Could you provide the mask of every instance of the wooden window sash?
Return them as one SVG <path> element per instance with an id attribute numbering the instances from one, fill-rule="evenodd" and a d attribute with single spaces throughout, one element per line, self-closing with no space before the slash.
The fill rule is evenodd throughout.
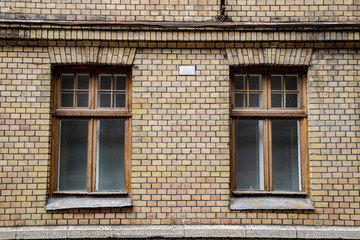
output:
<path id="1" fill-rule="evenodd" d="M 303 68 L 288 71 L 284 68 L 274 71 L 268 71 L 250 67 L 251 68 L 231 69 L 230 100 L 230 115 L 231 119 L 230 124 L 230 137 L 231 141 L 230 150 L 232 159 L 230 164 L 231 172 L 230 186 L 232 190 L 232 195 L 250 195 L 254 194 L 277 195 L 306 196 L 308 193 L 309 178 L 308 169 L 307 144 L 306 121 L 307 117 L 306 98 L 306 80 Z M 235 177 L 236 173 L 235 162 L 235 119 L 263 120 L 264 125 L 263 132 L 264 140 L 263 144 L 264 168 L 264 191 L 254 191 L 236 190 L 236 182 Z M 300 169 L 299 173 L 301 181 L 300 187 L 300 191 L 273 191 L 272 149 L 271 122 L 274 120 L 299 120 L 299 133 Z M 235 107 L 235 74 L 243 74 L 247 76 L 250 74 L 259 74 L 262 73 L 263 95 L 263 104 L 262 108 L 245 108 Z M 284 84 L 286 83 L 285 75 L 298 75 L 298 90 L 286 90 L 286 84 L 284 87 L 284 108 L 271 108 L 271 75 L 284 75 Z M 298 108 L 286 108 L 286 97 L 285 92 L 294 92 L 298 93 Z"/>
<path id="2" fill-rule="evenodd" d="M 54 194 L 67 195 L 130 195 L 130 179 L 131 135 L 131 71 L 125 68 L 121 70 L 117 67 L 115 70 L 111 68 L 103 70 L 89 70 L 89 67 L 63 67 L 54 69 L 54 82 L 53 91 L 54 100 L 52 104 L 52 146 L 50 179 L 50 197 Z M 60 121 L 66 119 L 88 119 L 88 148 L 87 181 L 87 191 L 58 191 L 59 167 L 59 147 Z M 115 120 L 113 119 L 125 120 L 124 161 L 124 191 L 95 191 L 96 179 L 96 142 L 97 138 L 96 125 L 96 120 L 105 120 L 108 119 Z M 112 75 L 117 74 L 121 75 L 126 73 L 126 90 L 118 90 L 126 93 L 126 100 L 125 108 L 96 108 L 97 88 L 99 80 L 98 74 L 101 72 L 108 73 Z M 76 79 L 76 74 L 89 74 L 89 103 L 88 108 L 76 107 L 74 98 L 74 104 L 72 108 L 64 107 L 60 107 L 61 93 L 61 73 L 74 73 L 74 79 Z M 74 96 L 76 89 L 76 81 L 74 81 Z"/>

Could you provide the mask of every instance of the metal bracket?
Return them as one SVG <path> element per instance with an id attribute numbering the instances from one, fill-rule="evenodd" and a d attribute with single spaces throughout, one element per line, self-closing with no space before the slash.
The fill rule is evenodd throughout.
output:
<path id="1" fill-rule="evenodd" d="M 227 18 L 227 16 L 225 16 L 225 7 L 226 9 L 225 4 L 225 0 L 220 0 L 220 16 L 219 14 L 218 19 L 222 22 L 224 22 Z"/>

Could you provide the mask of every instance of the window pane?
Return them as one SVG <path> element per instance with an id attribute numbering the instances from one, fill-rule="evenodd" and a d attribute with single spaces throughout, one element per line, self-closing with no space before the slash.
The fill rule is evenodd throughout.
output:
<path id="1" fill-rule="evenodd" d="M 262 88 L 262 84 L 261 75 L 249 75 L 249 89 L 252 90 L 261 90 Z"/>
<path id="2" fill-rule="evenodd" d="M 99 89 L 104 90 L 111 90 L 111 75 L 107 74 L 109 75 L 101 74 L 100 76 L 99 85 Z"/>
<path id="3" fill-rule="evenodd" d="M 74 89 L 74 74 L 61 74 L 61 89 Z"/>
<path id="4" fill-rule="evenodd" d="M 291 190 L 296 191 L 300 190 L 300 181 L 299 142 L 299 121 L 293 120 L 284 121 L 272 121 L 272 151 L 273 173 L 273 190 Z"/>
<path id="5" fill-rule="evenodd" d="M 117 191 L 124 190 L 124 150 L 125 128 L 125 120 L 98 120 L 97 123 L 98 130 L 97 147 L 98 145 L 97 154 L 97 164 L 96 191 Z"/>
<path id="6" fill-rule="evenodd" d="M 74 94 L 71 92 L 62 92 L 61 95 L 61 107 L 73 107 L 73 100 Z"/>
<path id="7" fill-rule="evenodd" d="M 111 107 L 111 93 L 107 92 L 99 92 L 98 99 L 99 99 L 98 106 L 101 107 Z"/>
<path id="8" fill-rule="evenodd" d="M 262 105 L 262 94 L 260 93 L 250 93 L 249 98 L 249 107 L 261 107 Z"/>
<path id="9" fill-rule="evenodd" d="M 77 92 L 76 95 L 76 107 L 88 107 L 88 93 L 86 92 Z"/>
<path id="10" fill-rule="evenodd" d="M 114 102 L 113 106 L 116 107 L 125 107 L 126 101 L 126 94 L 124 93 L 115 93 Z"/>
<path id="11" fill-rule="evenodd" d="M 298 76 L 296 75 L 286 75 L 286 90 L 298 90 Z"/>
<path id="12" fill-rule="evenodd" d="M 283 80 L 283 75 L 271 75 L 271 90 L 283 90 L 284 85 Z"/>
<path id="13" fill-rule="evenodd" d="M 245 93 L 235 93 L 235 107 L 247 107 L 247 94 Z"/>
<path id="14" fill-rule="evenodd" d="M 235 75 L 235 90 L 247 90 L 246 77 L 246 75 Z"/>
<path id="15" fill-rule="evenodd" d="M 59 163 L 59 177 L 58 190 L 86 191 L 87 187 L 87 157 L 88 135 L 88 120 L 60 120 L 60 140 Z"/>
<path id="16" fill-rule="evenodd" d="M 263 163 L 263 121 L 259 120 L 236 120 L 235 127 L 235 140 L 236 162 L 236 190 L 264 190 Z"/>
<path id="17" fill-rule="evenodd" d="M 282 93 L 272 93 L 271 96 L 271 107 L 276 108 L 280 108 L 284 107 L 284 94 Z"/>
<path id="18" fill-rule="evenodd" d="M 286 107 L 295 108 L 299 107 L 298 106 L 298 94 L 296 93 L 287 93 L 286 96 Z"/>
<path id="19" fill-rule="evenodd" d="M 89 89 L 89 75 L 87 74 L 77 74 L 77 89 Z"/>
<path id="20" fill-rule="evenodd" d="M 115 86 L 115 90 L 126 90 L 126 75 L 114 75 L 115 79 L 114 78 L 115 84 L 114 84 Z"/>

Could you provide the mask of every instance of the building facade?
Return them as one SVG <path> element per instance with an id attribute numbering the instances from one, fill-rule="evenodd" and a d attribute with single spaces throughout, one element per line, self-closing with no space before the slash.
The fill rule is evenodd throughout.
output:
<path id="1" fill-rule="evenodd" d="M 243 0 L 199 0 L 195 1 L 163 0 L 1 0 L 0 7 L 0 239 L 173 238 L 237 238 L 360 239 L 360 118 L 360 2 L 356 0 Z"/>

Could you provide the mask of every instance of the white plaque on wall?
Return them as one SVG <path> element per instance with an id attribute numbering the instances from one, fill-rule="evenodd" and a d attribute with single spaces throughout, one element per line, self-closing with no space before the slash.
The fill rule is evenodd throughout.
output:
<path id="1" fill-rule="evenodd" d="M 180 66 L 179 69 L 179 74 L 182 75 L 195 75 L 195 66 Z"/>

